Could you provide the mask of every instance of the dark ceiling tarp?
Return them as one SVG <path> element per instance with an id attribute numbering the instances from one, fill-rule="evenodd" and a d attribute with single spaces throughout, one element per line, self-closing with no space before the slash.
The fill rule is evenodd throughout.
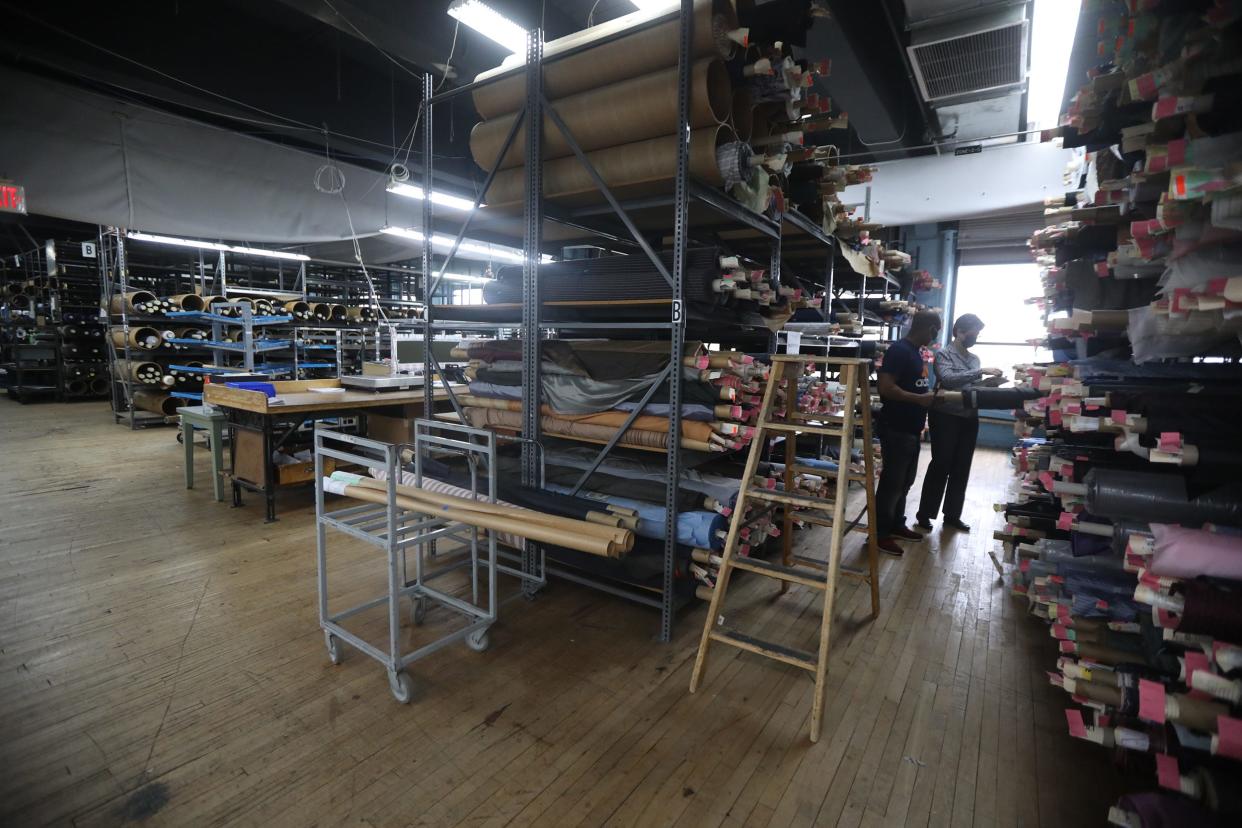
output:
<path id="1" fill-rule="evenodd" d="M 0 69 L 0 176 L 24 185 L 29 213 L 177 236 L 286 244 L 335 241 L 351 237 L 342 196 L 317 192 L 313 180 L 326 158 L 7 69 Z M 421 202 L 385 193 L 386 177 L 349 164 L 336 164 L 346 176 L 344 194 L 358 236 L 372 235 L 385 225 L 416 227 L 421 223 Z"/>

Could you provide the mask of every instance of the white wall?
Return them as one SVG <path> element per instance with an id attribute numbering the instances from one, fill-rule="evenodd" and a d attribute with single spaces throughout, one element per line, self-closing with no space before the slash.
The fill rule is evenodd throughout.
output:
<path id="1" fill-rule="evenodd" d="M 935 155 L 879 163 L 871 187 L 871 221 L 890 226 L 900 226 L 960 219 L 1013 211 L 1067 191 L 1062 176 L 1073 154 L 1050 143 L 1021 143 L 985 148 L 981 153 L 963 156 Z M 846 188 L 841 198 L 847 205 L 866 201 L 866 184 Z"/>

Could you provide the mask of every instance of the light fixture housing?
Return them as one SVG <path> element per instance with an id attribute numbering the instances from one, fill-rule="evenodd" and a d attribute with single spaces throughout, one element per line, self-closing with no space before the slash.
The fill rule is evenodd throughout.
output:
<path id="1" fill-rule="evenodd" d="M 215 250 L 219 251 L 297 261 L 309 261 L 310 257 L 305 254 L 236 245 L 151 234 L 135 231 L 128 231 L 126 235 L 128 239 L 190 248 Z"/>
<path id="2" fill-rule="evenodd" d="M 430 200 L 434 203 L 452 209 L 469 212 L 475 208 L 472 200 L 433 190 Z M 424 191 L 420 186 L 394 181 L 387 186 L 386 192 L 418 200 L 424 199 Z"/>
<path id="3" fill-rule="evenodd" d="M 514 54 L 523 54 L 526 48 L 526 30 L 481 0 L 454 0 L 447 11 L 449 15 L 465 25 L 495 42 Z"/>
<path id="4" fill-rule="evenodd" d="M 463 239 L 456 254 L 469 258 L 491 261 L 500 261 L 516 263 L 522 263 L 525 257 L 520 249 L 468 239 Z M 387 226 L 382 228 L 380 232 L 418 242 L 423 242 L 426 237 L 419 229 Z M 455 238 L 446 235 L 434 234 L 431 239 L 432 247 L 451 251 Z M 549 254 L 541 254 L 541 263 L 549 263 L 554 260 Z"/>
<path id="5" fill-rule="evenodd" d="M 648 12 L 672 7 L 677 4 L 677 0 L 629 0 L 635 7 L 641 11 Z"/>

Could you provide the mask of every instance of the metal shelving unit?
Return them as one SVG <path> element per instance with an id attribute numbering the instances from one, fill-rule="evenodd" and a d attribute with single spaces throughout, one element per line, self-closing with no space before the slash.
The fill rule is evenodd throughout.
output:
<path id="1" fill-rule="evenodd" d="M 563 330 L 668 333 L 670 366 L 652 386 L 651 393 L 668 381 L 670 418 L 661 587 L 658 593 L 549 565 L 548 572 L 661 610 L 659 640 L 670 641 L 676 611 L 693 596 L 679 596 L 675 588 L 677 493 L 683 462 L 680 442 L 682 399 L 681 366 L 687 326 L 683 284 L 686 251 L 691 235 L 690 206 L 750 232 L 749 250 L 767 248 L 771 283 L 780 285 L 782 222 L 751 211 L 723 193 L 688 177 L 691 45 L 693 38 L 693 0 L 681 0 L 678 70 L 678 148 L 672 194 L 625 203 L 614 196 L 542 90 L 543 34 L 539 29 L 528 31 L 525 66 L 496 77 L 436 94 L 432 75 L 425 75 L 421 116 L 424 192 L 433 191 L 433 108 L 515 72 L 525 72 L 526 99 L 496 157 L 498 165 L 510 148 L 519 128 L 525 125 L 525 201 L 523 207 L 523 296 L 520 329 L 523 346 L 523 380 L 522 483 L 542 486 L 539 413 L 541 386 L 538 342 L 546 335 Z M 668 283 L 671 306 L 668 320 L 637 322 L 549 322 L 542 319 L 538 279 L 545 219 L 636 249 L 635 255 L 646 255 Z M 545 114 L 567 142 L 607 203 L 604 207 L 575 209 L 571 219 L 543 201 L 541 135 Z M 473 222 L 499 167 L 491 168 L 440 270 L 433 270 L 430 245 L 423 246 L 423 296 L 431 298 Z M 637 227 L 631 212 L 672 207 L 671 226 L 672 268 L 666 268 L 646 233 Z M 429 342 L 437 332 L 496 331 L 514 324 L 439 322 L 434 318 L 434 306 L 427 301 L 422 329 Z M 833 240 L 801 214 L 785 213 L 785 221 L 826 245 L 828 288 L 831 292 Z M 643 408 L 643 400 L 600 452 L 582 480 L 595 470 Z M 522 560 L 522 572 L 534 576 L 537 563 L 535 544 L 529 544 Z M 612 40 L 603 37 L 587 45 L 562 51 L 548 61 L 556 61 Z M 434 208 L 430 198 L 423 201 L 423 228 L 433 227 Z M 438 373 L 439 365 L 427 347 L 424 368 L 428 379 Z M 425 384 L 426 410 L 431 411 L 432 381 Z M 460 417 L 463 410 L 450 391 L 450 399 Z M 771 346 L 776 337 L 764 331 L 764 340 Z M 596 221 L 597 215 L 613 219 L 616 223 Z M 524 590 L 532 590 L 532 579 L 524 580 Z M 644 25 L 651 26 L 665 18 L 657 18 Z"/>

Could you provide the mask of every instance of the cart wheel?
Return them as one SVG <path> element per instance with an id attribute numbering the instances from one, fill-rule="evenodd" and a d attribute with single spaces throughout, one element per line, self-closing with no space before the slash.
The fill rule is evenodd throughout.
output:
<path id="1" fill-rule="evenodd" d="M 179 444 L 184 444 L 184 436 L 182 432 L 178 431 L 176 435 L 176 439 Z"/>
<path id="2" fill-rule="evenodd" d="M 389 672 L 388 676 L 390 689 L 395 699 L 402 704 L 407 704 L 411 701 L 413 693 L 413 683 L 411 678 L 407 672 Z"/>
<path id="3" fill-rule="evenodd" d="M 330 661 L 335 665 L 340 664 L 342 660 L 342 651 L 339 639 L 331 633 L 325 631 L 325 640 Z"/>
<path id="4" fill-rule="evenodd" d="M 425 598 L 420 597 L 413 600 L 411 611 L 411 620 L 414 625 L 421 626 L 425 621 L 427 610 L 427 603 Z"/>
<path id="5" fill-rule="evenodd" d="M 488 649 L 490 643 L 487 627 L 471 634 L 467 637 L 466 642 L 470 649 L 476 652 L 482 652 Z"/>

